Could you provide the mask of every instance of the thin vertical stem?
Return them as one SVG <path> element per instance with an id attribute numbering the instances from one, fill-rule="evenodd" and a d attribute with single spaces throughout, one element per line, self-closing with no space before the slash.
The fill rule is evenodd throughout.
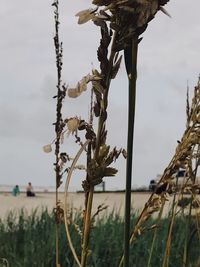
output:
<path id="1" fill-rule="evenodd" d="M 88 145 L 89 141 L 86 141 L 80 149 L 76 155 L 69 170 L 66 180 L 65 184 L 64 205 L 64 218 L 66 233 L 69 244 L 69 246 L 76 262 L 78 266 L 81 266 L 81 264 L 78 257 L 75 249 L 73 245 L 70 233 L 69 228 L 70 221 L 68 217 L 68 205 L 67 201 L 68 197 L 68 190 L 71 177 L 77 162 L 80 157 L 82 153 L 86 148 Z"/>
<path id="2" fill-rule="evenodd" d="M 83 239 L 82 246 L 81 263 L 81 267 L 85 267 L 86 265 L 88 252 L 89 236 L 91 224 L 91 215 L 93 199 L 94 188 L 91 184 L 91 188 L 88 196 L 88 200 L 87 205 L 85 219 L 84 226 Z"/>
<path id="3" fill-rule="evenodd" d="M 86 193 L 86 198 L 85 203 L 86 209 L 84 217 L 83 234 L 82 246 L 81 261 L 81 267 L 85 267 L 87 262 L 88 250 L 90 233 L 91 223 L 91 215 L 93 198 L 94 190 L 94 185 L 90 183 L 90 188 L 89 192 Z M 111 76 L 113 65 L 113 60 L 115 56 L 116 52 L 113 48 L 115 43 L 116 37 L 116 33 L 114 33 L 112 41 L 111 49 L 109 59 L 109 66 L 105 79 L 105 90 L 103 98 L 103 102 L 104 110 L 103 110 L 105 113 L 108 105 L 108 94 L 111 80 Z M 96 146 L 94 154 L 94 159 L 97 159 L 99 155 L 99 151 L 102 144 L 101 143 L 101 135 L 104 128 L 105 127 L 106 119 L 102 111 L 99 117 L 97 133 L 96 142 Z M 89 163 L 91 159 L 91 145 L 90 143 L 88 147 L 87 162 Z M 86 179 L 87 180 L 88 178 L 88 174 Z"/>
<path id="4" fill-rule="evenodd" d="M 54 15 L 55 27 L 55 31 L 54 42 L 56 58 L 57 78 L 57 94 L 56 115 L 56 123 L 54 123 L 55 127 L 56 136 L 55 147 L 55 151 L 56 161 L 54 165 L 55 165 L 56 178 L 56 201 L 55 228 L 56 228 L 55 232 L 56 238 L 55 237 L 56 247 L 56 267 L 60 267 L 59 260 L 59 239 L 60 229 L 59 225 L 60 221 L 59 214 L 59 206 L 58 193 L 58 189 L 61 183 L 61 176 L 59 163 L 60 153 L 60 139 L 62 131 L 62 112 L 61 114 L 62 106 L 62 101 L 64 97 L 63 91 L 61 89 L 61 85 L 62 63 L 62 52 L 63 54 L 62 44 L 59 39 L 59 23 L 60 25 L 59 18 L 59 0 L 55 0 L 52 5 L 53 6 L 55 7 Z"/>
<path id="5" fill-rule="evenodd" d="M 130 229 L 130 221 L 131 199 L 131 194 L 132 172 L 132 168 L 133 146 L 134 129 L 135 115 L 135 110 L 136 94 L 136 90 L 137 68 L 137 62 L 138 42 L 138 38 L 136 38 L 132 40 L 130 50 L 131 61 L 129 71 L 128 69 L 129 89 L 129 94 L 128 117 L 128 129 L 127 148 L 127 152 L 126 175 L 126 182 L 125 205 L 125 216 L 124 239 L 124 267 L 129 267 L 129 253 L 130 247 L 129 249 Z"/>

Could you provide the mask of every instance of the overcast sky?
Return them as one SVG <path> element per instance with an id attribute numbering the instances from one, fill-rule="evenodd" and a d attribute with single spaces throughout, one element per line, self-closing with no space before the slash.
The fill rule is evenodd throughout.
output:
<path id="1" fill-rule="evenodd" d="M 1 34 L 0 45 L 0 79 L 1 83 L 0 112 L 0 184 L 26 184 L 30 181 L 35 185 L 55 185 L 53 168 L 54 154 L 45 154 L 42 150 L 42 146 L 51 142 L 54 137 L 54 129 L 52 124 L 55 120 L 55 100 L 51 99 L 56 92 L 56 79 L 55 58 L 53 42 L 54 30 L 53 9 L 49 0 L 22 0 L 16 1 L 0 0 L 1 5 L 0 14 L 0 30 Z M 171 0 L 166 8 L 171 15 L 171 19 L 160 12 L 150 24 L 139 47 L 136 118 L 134 148 L 133 177 L 133 185 L 148 185 L 150 180 L 162 173 L 173 155 L 177 142 L 181 137 L 185 127 L 185 109 L 187 80 L 192 93 L 200 71 L 200 18 L 199 14 L 200 6 L 200 0 Z M 61 1 L 61 38 L 64 44 L 64 61 L 63 80 L 72 87 L 85 75 L 91 71 L 92 67 L 98 68 L 98 63 L 96 59 L 96 52 L 99 42 L 99 28 L 90 23 L 79 26 L 75 15 L 78 11 L 91 7 L 90 0 L 77 0 L 75 1 Z M 123 62 L 118 76 L 111 86 L 109 102 L 108 131 L 108 142 L 111 146 L 126 147 L 127 111 L 127 80 L 124 68 Z M 87 120 L 89 91 L 77 99 L 72 99 L 64 101 L 64 117 L 77 116 L 82 116 Z M 125 161 L 122 157 L 115 166 L 120 169 L 118 175 L 113 178 L 106 178 L 106 187 L 110 189 L 123 189 L 125 184 Z M 78 148 L 71 139 L 65 141 L 64 149 L 73 156 Z M 72 190 L 81 188 L 81 178 L 78 174 L 73 177 L 71 185 Z"/>

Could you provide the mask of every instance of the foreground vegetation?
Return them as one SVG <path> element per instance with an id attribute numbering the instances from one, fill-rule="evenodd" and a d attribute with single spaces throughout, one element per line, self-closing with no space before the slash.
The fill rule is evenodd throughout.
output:
<path id="1" fill-rule="evenodd" d="M 56 93 L 53 97 L 56 102 L 56 120 L 53 124 L 55 128 L 55 139 L 43 147 L 44 152 L 48 153 L 52 151 L 52 145 L 55 145 L 55 159 L 53 167 L 56 175 L 55 242 L 55 267 L 75 265 L 68 251 L 71 251 L 78 267 L 99 266 L 116 266 L 121 267 L 138 266 L 158 266 L 162 267 L 177 266 L 187 267 L 192 266 L 200 266 L 199 258 L 197 260 L 196 250 L 199 246 L 197 237 L 199 233 L 199 217 L 194 223 L 193 212 L 193 206 L 200 207 L 197 195 L 199 188 L 197 181 L 198 168 L 200 163 L 200 145 L 199 141 L 200 129 L 200 77 L 194 91 L 194 95 L 190 106 L 189 89 L 187 93 L 186 111 L 187 117 L 186 128 L 181 139 L 177 141 L 175 153 L 156 185 L 156 190 L 152 193 L 134 224 L 131 212 L 131 198 L 133 143 L 135 118 L 137 63 L 138 48 L 144 33 L 149 23 L 159 11 L 170 16 L 164 7 L 170 0 L 155 0 L 151 1 L 143 0 L 93 0 L 92 4 L 97 7 L 83 10 L 77 13 L 78 23 L 83 24 L 91 20 L 100 31 L 100 41 L 97 51 L 98 67 L 93 67 L 92 71 L 81 79 L 75 86 L 69 87 L 63 81 L 63 44 L 60 37 L 60 23 L 59 0 L 54 0 L 52 5 L 54 9 L 55 34 L 53 39 L 55 48 L 57 84 Z M 94 187 L 102 183 L 106 177 L 114 177 L 118 172 L 114 164 L 120 155 L 126 159 L 125 213 L 123 220 L 113 214 L 107 218 L 103 218 L 94 224 L 92 209 L 94 196 Z M 121 65 L 122 59 L 124 59 L 128 82 L 128 112 L 127 149 L 109 145 L 107 138 L 110 103 L 110 93 L 112 80 L 116 78 Z M 69 211 L 67 203 L 69 185 L 75 169 L 85 170 L 85 176 L 82 181 L 82 186 L 85 198 L 83 199 L 84 207 L 81 217 L 76 215 L 75 222 L 68 215 Z M 63 103 L 70 98 L 78 98 L 87 90 L 92 91 L 87 103 L 90 103 L 89 116 L 85 117 L 84 113 L 68 115 L 63 113 Z M 187 216 L 183 213 L 183 217 L 177 216 L 177 207 L 185 192 L 190 194 L 191 199 L 180 204 L 188 206 Z M 169 195 L 174 195 L 172 209 L 170 215 L 167 219 L 162 220 L 162 213 Z M 68 155 L 63 143 L 68 141 L 71 147 L 71 140 L 75 141 L 76 153 L 72 156 Z M 63 204 L 58 197 L 58 188 L 65 181 L 65 195 Z M 66 248 L 63 230 L 63 214 L 69 249 L 64 253 L 62 248 Z M 80 157 L 85 153 L 85 162 L 82 166 L 78 165 Z M 183 181 L 179 187 L 179 171 L 184 172 Z M 53 260 L 52 250 L 48 258 L 49 262 L 44 264 L 50 266 Z M 152 221 L 152 216 L 155 212 L 159 212 L 158 221 Z M 97 213 L 104 208 L 100 204 Z M 52 238 L 47 232 L 47 239 Z M 82 107 L 83 112 L 88 104 Z M 46 246 L 48 252 L 52 249 Z M 75 235 L 75 230 L 79 235 Z M 40 266 L 42 261 L 40 256 Z"/>
<path id="2" fill-rule="evenodd" d="M 54 213 L 50 214 L 45 210 L 39 215 L 35 210 L 31 216 L 27 217 L 22 209 L 18 218 L 11 212 L 4 221 L 0 220 L 0 258 L 5 258 L 9 261 L 9 266 L 22 267 L 30 267 L 34 266 L 41 267 L 51 267 L 55 266 L 55 228 Z M 108 267 L 117 266 L 120 259 L 123 243 L 123 219 L 113 212 L 106 216 L 97 219 L 91 235 L 91 244 L 92 252 L 88 259 L 88 266 L 93 267 Z M 148 261 L 153 238 L 154 231 L 147 230 L 145 234 L 141 235 L 130 249 L 130 266 L 135 266 L 139 267 L 148 266 Z M 171 249 L 169 266 L 182 266 L 183 253 L 185 238 L 185 224 L 188 217 L 182 216 L 177 218 L 174 226 L 172 238 L 173 242 Z M 150 267 L 151 266 L 161 266 L 167 236 L 169 219 L 167 218 L 161 220 L 160 228 L 158 228 Z M 188 241 L 188 253 L 189 261 L 188 266 L 194 267 L 198 266 L 199 246 L 198 231 L 195 221 L 190 224 L 190 237 Z M 61 223 L 61 266 L 70 267 L 76 266 L 70 250 L 66 241 L 66 236 L 64 227 Z M 81 215 L 77 212 L 71 216 L 72 222 L 70 225 L 74 245 L 79 253 L 81 251 L 79 246 L 81 237 L 77 234 L 79 222 L 81 221 Z M 154 223 L 153 219 L 148 223 L 147 228 Z M 132 213 L 132 219 L 131 224 L 134 223 L 135 217 Z"/>

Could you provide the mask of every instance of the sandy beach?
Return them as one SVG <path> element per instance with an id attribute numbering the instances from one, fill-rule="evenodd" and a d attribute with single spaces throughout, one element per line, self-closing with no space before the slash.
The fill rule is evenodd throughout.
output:
<path id="1" fill-rule="evenodd" d="M 25 193 L 21 193 L 19 196 L 15 197 L 8 193 L 0 193 L 0 217 L 1 219 L 5 218 L 9 211 L 13 211 L 17 214 L 22 208 L 29 214 L 37 208 L 39 212 L 43 208 L 47 208 L 50 213 L 55 206 L 55 193 L 37 193 L 35 197 L 26 197 Z M 124 193 L 95 193 L 94 196 L 93 208 L 93 212 L 97 212 L 97 208 L 101 203 L 109 207 L 101 214 L 109 213 L 114 210 L 122 216 L 124 215 L 124 197 L 125 197 Z M 135 211 L 140 211 L 143 207 L 148 199 L 151 193 L 132 193 L 132 206 Z M 69 193 L 68 198 L 68 205 L 74 209 L 80 209 L 84 207 L 84 193 Z M 167 214 L 170 206 L 171 200 L 166 203 L 164 213 Z M 59 193 L 59 199 L 62 203 L 64 200 L 64 193 Z"/>

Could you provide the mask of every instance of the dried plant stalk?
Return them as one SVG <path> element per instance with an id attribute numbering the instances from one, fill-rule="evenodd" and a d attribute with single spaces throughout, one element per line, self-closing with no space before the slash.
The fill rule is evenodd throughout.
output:
<path id="1" fill-rule="evenodd" d="M 74 170 L 77 162 L 79 158 L 82 153 L 86 148 L 88 144 L 88 142 L 87 140 L 83 146 L 82 146 L 77 154 L 74 159 L 71 166 L 69 171 L 67 177 L 65 185 L 65 193 L 64 210 L 64 218 L 65 226 L 67 237 L 69 244 L 71 250 L 75 260 L 77 262 L 78 266 L 81 266 L 81 264 L 79 260 L 76 252 L 74 247 L 72 243 L 71 237 L 68 225 L 70 224 L 70 222 L 68 218 L 68 201 L 67 203 L 68 197 L 68 189 L 71 177 Z"/>
<path id="2" fill-rule="evenodd" d="M 128 117 L 128 127 L 127 150 L 127 155 L 126 178 L 126 182 L 125 205 L 125 216 L 124 239 L 124 266 L 129 266 L 129 249 L 130 227 L 130 222 L 131 200 L 131 195 L 132 173 L 132 166 L 133 144 L 134 125 L 135 119 L 135 112 L 136 90 L 137 69 L 137 65 L 138 42 L 139 42 L 138 38 L 133 38 L 130 46 L 125 51 L 125 60 L 127 72 L 129 83 L 129 94 Z"/>
<path id="3" fill-rule="evenodd" d="M 102 77 L 100 86 L 101 85 L 104 91 L 101 101 L 102 104 L 98 107 L 99 109 L 99 113 L 98 126 L 96 138 L 94 145 L 95 147 L 93 154 L 93 159 L 89 158 L 88 167 L 91 168 L 92 162 L 97 162 L 101 163 L 99 159 L 101 156 L 101 152 L 104 146 L 106 150 L 106 135 L 107 133 L 105 129 L 106 127 L 107 112 L 108 100 L 108 93 L 112 77 L 113 61 L 116 54 L 112 45 L 109 59 L 107 61 L 107 56 L 100 58 L 100 53 L 107 55 L 107 46 L 110 44 L 111 38 L 108 34 L 105 23 L 104 25 L 105 29 L 101 28 L 102 37 L 100 46 L 98 51 L 99 55 L 99 59 L 101 63 L 102 71 L 100 75 Z M 103 174 L 99 173 L 97 177 L 93 176 L 93 177 L 88 173 L 85 183 L 89 186 L 85 187 L 87 196 L 86 203 L 84 224 L 83 235 L 82 249 L 81 262 L 82 267 L 86 266 L 88 253 L 89 238 L 91 225 L 91 216 L 93 197 L 94 189 L 94 185 L 102 182 Z M 106 71 L 102 66 L 105 62 L 106 60 L 108 65 Z M 115 36 L 113 36 L 112 44 L 116 43 L 115 42 Z M 96 106 L 97 107 L 99 99 L 98 100 L 99 95 L 97 95 L 97 99 Z"/>
<path id="4" fill-rule="evenodd" d="M 62 58 L 63 54 L 62 43 L 59 39 L 59 1 L 55 0 L 52 5 L 53 6 L 55 7 L 54 15 L 55 25 L 55 31 L 54 42 L 56 58 L 57 76 L 57 93 L 56 97 L 57 99 L 56 110 L 56 114 L 55 131 L 56 135 L 55 146 L 55 150 L 56 162 L 54 163 L 56 175 L 56 206 L 55 211 L 56 233 L 56 267 L 60 267 L 59 252 L 59 225 L 61 221 L 62 214 L 63 212 L 60 206 L 60 202 L 58 198 L 58 189 L 60 186 L 62 182 L 61 181 L 61 170 L 59 162 L 61 157 L 60 152 L 60 145 L 63 128 L 62 109 L 62 102 L 65 96 L 66 90 L 66 88 L 61 84 L 62 80 L 61 81 L 62 69 Z"/>
<path id="5" fill-rule="evenodd" d="M 98 7 L 94 9 L 83 10 L 76 15 L 79 17 L 78 23 L 82 24 L 91 20 L 101 28 L 101 41 L 98 50 L 98 59 L 100 63 L 100 67 L 101 71 L 99 75 L 101 81 L 97 82 L 93 82 L 93 88 L 96 98 L 94 109 L 96 118 L 98 116 L 98 127 L 95 139 L 90 141 L 93 148 L 93 154 L 89 160 L 87 177 L 84 183 L 84 187 L 86 195 L 85 219 L 84 224 L 81 263 L 82 261 L 82 267 L 86 265 L 87 254 L 89 240 L 89 236 L 91 221 L 91 213 L 93 197 L 94 185 L 100 183 L 105 175 L 102 172 L 97 174 L 98 166 L 104 169 L 102 162 L 101 150 L 107 151 L 106 138 L 107 133 L 106 129 L 106 125 L 108 101 L 108 96 L 111 80 L 115 78 L 121 62 L 121 56 L 118 59 L 119 51 L 124 50 L 126 58 L 126 64 L 129 80 L 129 90 L 130 94 L 129 101 L 130 113 L 129 111 L 128 147 L 126 195 L 125 244 L 125 266 L 129 266 L 129 244 L 130 222 L 131 183 L 132 169 L 132 154 L 133 140 L 134 118 L 135 103 L 136 81 L 137 49 L 139 35 L 145 31 L 148 23 L 152 19 L 159 9 L 169 1 L 165 0 L 161 2 L 156 0 L 151 3 L 144 1 L 132 1 L 128 0 L 124 1 L 114 1 L 94 0 L 93 3 Z M 85 88 L 85 83 L 82 87 L 83 81 L 73 91 L 77 97 L 83 90 L 80 88 Z M 116 173 L 115 169 L 107 168 L 107 170 L 112 176 Z M 110 56 L 108 56 L 109 47 L 111 43 Z M 127 59 L 130 55 L 131 60 Z M 108 29 L 108 22 L 110 27 Z M 73 90 L 69 89 L 71 93 Z"/>
<path id="6" fill-rule="evenodd" d="M 55 126 L 56 136 L 55 147 L 56 163 L 55 161 L 56 181 L 56 238 L 56 264 L 59 265 L 58 253 L 59 249 L 58 235 L 59 225 L 61 221 L 63 212 L 58 199 L 58 189 L 62 182 L 62 175 L 70 170 L 70 167 L 63 170 L 65 163 L 69 160 L 69 156 L 65 153 L 60 153 L 60 145 L 64 138 L 65 127 L 67 126 L 68 130 L 68 134 L 75 134 L 76 143 L 82 146 L 84 143 L 78 135 L 78 131 L 85 130 L 85 136 L 87 144 L 87 171 L 86 178 L 83 182 L 83 186 L 85 193 L 85 210 L 83 226 L 83 230 L 81 264 L 74 250 L 74 255 L 78 264 L 85 267 L 87 263 L 89 244 L 89 238 L 92 221 L 92 207 L 94 186 L 102 182 L 102 179 L 107 176 L 113 176 L 117 173 L 116 169 L 110 166 L 118 157 L 123 150 L 118 150 L 115 148 L 111 150 L 106 141 L 107 137 L 106 122 L 107 118 L 108 98 L 111 80 L 115 78 L 119 70 L 122 56 L 118 55 L 120 51 L 125 51 L 126 64 L 129 81 L 129 98 L 130 116 L 128 144 L 127 175 L 126 211 L 125 248 L 125 265 L 129 266 L 129 245 L 130 219 L 130 202 L 132 155 L 134 120 L 136 81 L 137 49 L 139 36 L 144 32 L 150 20 L 152 20 L 158 10 L 163 10 L 162 6 L 166 4 L 168 0 L 159 1 L 155 0 L 151 3 L 146 1 L 137 0 L 133 1 L 129 0 L 122 1 L 120 0 L 114 1 L 94 0 L 92 4 L 96 4 L 97 8 L 82 11 L 77 14 L 80 24 L 92 20 L 96 25 L 100 27 L 101 33 L 100 45 L 97 52 L 97 56 L 100 63 L 100 71 L 95 70 L 90 74 L 83 77 L 76 87 L 67 89 L 62 83 L 61 77 L 62 71 L 62 44 L 59 40 L 59 1 L 55 0 L 53 4 L 55 7 L 55 35 L 54 40 L 56 55 L 57 77 L 57 95 L 53 98 L 57 98 L 57 114 Z M 98 120 L 98 127 L 96 133 L 93 128 L 92 124 L 76 117 L 63 120 L 61 111 L 62 109 L 62 102 L 67 92 L 69 97 L 75 98 L 81 95 L 87 88 L 88 83 L 92 83 L 92 90 L 95 96 L 94 113 Z M 43 148 L 47 153 L 51 150 L 48 145 Z M 131 56 L 131 62 L 129 62 L 128 56 Z M 72 252 L 73 248 L 71 244 Z"/>
<path id="7" fill-rule="evenodd" d="M 135 225 L 130 238 L 130 215 L 132 168 L 133 141 L 136 83 L 137 53 L 139 37 L 145 30 L 150 20 L 153 19 L 158 10 L 162 10 L 166 14 L 168 13 L 162 8 L 169 0 L 154 0 L 150 1 L 142 0 L 106 0 L 92 0 L 97 7 L 92 10 L 90 9 L 82 11 L 77 14 L 80 24 L 91 20 L 101 29 L 101 39 L 97 54 L 100 65 L 100 70 L 93 69 L 92 74 L 85 75 L 75 88 L 71 88 L 67 89 L 62 83 L 61 77 L 62 71 L 62 44 L 59 40 L 59 11 L 58 9 L 59 1 L 55 0 L 53 4 L 55 7 L 55 35 L 54 40 L 56 55 L 57 77 L 57 95 L 53 98 L 57 98 L 57 103 L 55 129 L 56 134 L 55 147 L 56 163 L 55 161 L 56 182 L 56 266 L 60 266 L 59 259 L 59 225 L 62 219 L 63 213 L 58 196 L 58 189 L 62 182 L 61 180 L 64 173 L 68 172 L 65 188 L 64 216 L 67 236 L 71 249 L 78 266 L 83 267 L 87 266 L 87 260 L 89 253 L 89 241 L 91 228 L 94 218 L 99 212 L 99 210 L 92 216 L 92 210 L 94 186 L 101 183 L 104 177 L 109 176 L 114 176 L 118 171 L 110 166 L 118 157 L 124 151 L 115 149 L 110 150 L 110 145 L 107 145 L 107 133 L 106 126 L 108 102 L 108 96 L 112 79 L 116 78 L 122 58 L 121 51 L 124 51 L 126 67 L 129 81 L 129 115 L 127 163 L 125 227 L 124 242 L 124 253 L 119 264 L 120 267 L 124 264 L 125 267 L 129 267 L 129 247 L 139 235 L 146 231 L 143 225 L 151 216 L 155 212 L 159 210 L 162 215 L 162 210 L 169 194 L 176 193 L 177 189 L 175 182 L 175 175 L 180 168 L 186 170 L 188 176 L 181 190 L 186 190 L 191 193 L 192 197 L 189 213 L 191 216 L 192 202 L 196 197 L 196 190 L 199 188 L 195 181 L 195 179 L 200 160 L 199 143 L 200 129 L 200 78 L 195 89 L 195 95 L 190 108 L 188 97 L 187 100 L 187 128 L 182 138 L 177 147 L 176 152 L 169 165 L 165 170 L 156 190 L 150 197 L 139 217 Z M 87 152 L 86 177 L 83 183 L 83 187 L 85 194 L 85 206 L 81 245 L 81 257 L 80 261 L 72 243 L 68 226 L 69 222 L 67 211 L 67 192 L 70 179 L 76 163 L 80 155 L 86 148 Z M 94 107 L 91 103 L 91 110 L 94 109 L 94 114 L 98 121 L 97 131 L 93 130 L 92 119 L 88 123 L 84 120 L 78 117 L 68 118 L 63 120 L 61 111 L 62 109 L 62 102 L 65 97 L 67 92 L 69 97 L 75 98 L 81 95 L 87 88 L 89 83 L 92 83 L 92 90 L 95 96 Z M 65 163 L 69 160 L 69 156 L 65 153 L 60 153 L 60 145 L 64 137 L 66 130 L 70 134 L 74 134 L 75 140 L 81 147 L 71 166 L 63 170 Z M 167 257 L 170 251 L 172 230 L 175 219 L 177 203 L 174 197 L 174 211 L 171 218 L 163 265 L 163 267 L 168 266 Z M 86 141 L 82 141 L 78 134 L 81 130 L 85 130 L 85 137 Z M 44 147 L 44 152 L 50 152 L 51 148 L 49 145 Z M 187 246 L 185 246 L 184 261 L 187 262 Z M 196 168 L 193 167 L 194 158 L 196 161 Z M 149 259 L 149 265 L 151 260 L 151 255 Z M 186 237 L 186 244 L 189 242 Z M 188 219 L 188 226 L 190 222 Z"/>
<path id="8" fill-rule="evenodd" d="M 194 159 L 198 162 L 198 167 L 200 162 L 199 144 L 200 128 L 200 77 L 197 84 L 194 90 L 194 95 L 188 117 L 189 116 L 186 129 L 181 140 L 178 143 L 175 154 L 167 168 L 165 170 L 158 184 L 156 191 L 152 193 L 149 199 L 145 205 L 133 229 L 130 240 L 131 245 L 134 241 L 142 231 L 142 227 L 144 223 L 150 218 L 152 214 L 159 210 L 162 206 L 161 203 L 165 203 L 168 198 L 168 195 L 176 192 L 177 188 L 175 185 L 175 175 L 180 168 L 186 170 L 188 177 L 182 186 L 181 190 L 185 190 L 188 192 L 193 192 L 194 196 L 198 192 L 200 188 L 199 184 L 195 184 L 195 179 L 197 171 L 197 165 L 194 169 L 192 163 Z M 123 255 L 119 266 L 121 266 L 123 261 Z"/>
<path id="9" fill-rule="evenodd" d="M 99 116 L 99 120 L 94 159 L 97 160 L 100 148 L 105 142 L 101 143 L 101 137 L 104 133 L 105 123 L 107 116 L 107 97 L 110 84 L 115 66 L 119 69 L 118 64 L 121 60 L 118 61 L 114 67 L 113 60 L 117 56 L 116 52 L 123 50 L 125 51 L 125 59 L 129 82 L 129 123 L 128 127 L 127 158 L 126 193 L 125 210 L 125 227 L 124 242 L 125 260 L 124 265 L 129 267 L 129 245 L 130 223 L 131 184 L 132 176 L 133 133 L 134 129 L 135 100 L 136 84 L 137 49 L 139 35 L 145 31 L 148 23 L 152 19 L 159 9 L 168 2 L 167 0 L 161 1 L 156 0 L 151 2 L 145 1 L 132 1 L 128 0 L 124 1 L 119 0 L 115 1 L 94 0 L 93 4 L 97 4 L 97 8 L 92 10 L 90 9 L 82 11 L 77 14 L 80 24 L 84 23 L 90 20 L 93 20 L 95 24 L 101 27 L 101 31 L 103 31 L 101 45 L 98 51 L 98 55 L 101 65 L 101 73 L 102 79 L 101 84 L 104 92 L 102 100 L 98 94 L 97 99 L 96 108 L 100 109 Z M 107 27 L 106 22 L 110 22 L 110 32 L 114 31 L 113 40 L 109 61 L 105 56 L 107 53 L 107 47 L 110 37 L 107 33 Z M 103 99 L 103 108 L 99 104 Z M 94 188 L 91 187 L 91 195 Z"/>

